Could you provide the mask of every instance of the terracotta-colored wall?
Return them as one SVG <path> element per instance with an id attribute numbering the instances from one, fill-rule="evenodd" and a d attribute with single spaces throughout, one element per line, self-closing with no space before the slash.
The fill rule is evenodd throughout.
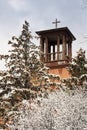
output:
<path id="1" fill-rule="evenodd" d="M 52 67 L 49 71 L 50 73 L 59 75 L 61 78 L 69 78 L 70 76 L 70 75 L 67 69 L 65 68 L 53 68 L 52 70 Z"/>

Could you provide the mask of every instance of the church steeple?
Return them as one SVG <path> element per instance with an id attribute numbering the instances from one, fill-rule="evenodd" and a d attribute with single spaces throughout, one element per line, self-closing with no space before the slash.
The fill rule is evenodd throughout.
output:
<path id="1" fill-rule="evenodd" d="M 67 65 L 68 66 L 70 60 L 71 62 L 72 56 L 72 43 L 75 39 L 76 41 L 76 39 L 69 29 L 66 27 L 61 27 L 63 28 L 58 28 L 47 30 L 37 31 L 36 33 L 39 35 L 40 39 L 40 44 L 41 50 L 43 53 L 41 57 L 41 61 L 43 61 L 52 71 L 52 69 L 56 69 L 61 68 L 63 70 L 64 67 L 65 69 Z M 56 19 L 56 25 L 58 21 Z M 56 26 L 57 28 L 57 25 Z"/>
<path id="2" fill-rule="evenodd" d="M 58 28 L 49 30 L 45 30 L 36 32 L 40 37 L 40 42 L 41 50 L 43 53 L 42 57 L 41 58 L 42 61 L 48 64 L 46 65 L 50 67 L 56 66 L 54 67 L 57 67 L 59 65 L 67 65 L 67 64 L 72 58 L 72 41 L 76 39 L 69 29 L 66 27 L 62 27 L 64 28 Z"/>

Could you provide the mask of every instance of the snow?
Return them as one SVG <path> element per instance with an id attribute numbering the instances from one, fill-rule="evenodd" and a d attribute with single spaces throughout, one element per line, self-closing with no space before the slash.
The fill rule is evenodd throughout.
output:
<path id="1" fill-rule="evenodd" d="M 85 64 L 84 67 L 87 68 L 87 64 Z"/>
<path id="2" fill-rule="evenodd" d="M 0 89 L 0 93 L 4 92 L 3 91 L 3 89 Z"/>
<path id="3" fill-rule="evenodd" d="M 54 92 L 49 95 L 48 98 L 41 98 L 39 97 L 35 100 L 30 101 L 23 100 L 21 108 L 19 110 L 19 114 L 15 114 L 14 118 L 13 119 L 12 124 L 9 125 L 9 128 L 12 130 L 18 129 L 19 130 L 78 130 L 87 130 L 87 94 L 86 90 L 85 92 L 77 90 L 74 94 L 75 95 L 69 94 L 61 90 L 58 91 Z"/>

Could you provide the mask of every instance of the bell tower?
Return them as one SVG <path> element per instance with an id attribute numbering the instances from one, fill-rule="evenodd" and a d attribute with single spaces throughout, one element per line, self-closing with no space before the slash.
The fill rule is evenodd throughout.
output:
<path id="1" fill-rule="evenodd" d="M 39 35 L 40 39 L 40 43 L 41 51 L 44 53 L 41 56 L 41 61 L 43 61 L 46 65 L 47 66 L 50 68 L 50 72 L 55 74 L 59 74 L 62 78 L 65 78 L 70 77 L 70 76 L 66 68 L 71 60 L 72 58 L 72 42 L 76 39 L 69 29 L 68 28 L 68 27 L 57 28 L 57 24 L 55 29 L 45 30 L 35 32 Z"/>

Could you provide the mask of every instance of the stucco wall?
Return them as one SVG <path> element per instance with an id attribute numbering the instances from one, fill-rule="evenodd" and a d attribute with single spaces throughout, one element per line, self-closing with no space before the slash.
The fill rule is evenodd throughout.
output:
<path id="1" fill-rule="evenodd" d="M 50 73 L 60 75 L 61 78 L 69 78 L 70 76 L 70 75 L 67 69 L 65 68 L 56 68 L 52 69 L 52 67 L 49 71 Z"/>

